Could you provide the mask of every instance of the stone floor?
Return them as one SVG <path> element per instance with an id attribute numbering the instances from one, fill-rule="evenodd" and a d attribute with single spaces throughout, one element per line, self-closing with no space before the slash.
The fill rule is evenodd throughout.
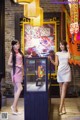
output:
<path id="1" fill-rule="evenodd" d="M 13 115 L 10 107 L 11 107 L 13 100 L 13 98 L 7 98 L 7 106 L 3 106 L 1 112 L 1 113 L 4 112 L 8 112 L 8 120 L 24 120 L 24 102 L 23 98 L 20 98 L 19 101 L 18 105 L 19 107 L 19 111 L 23 114 L 17 115 Z M 3 119 L 2 119 L 0 120 L 5 120 Z"/>
<path id="2" fill-rule="evenodd" d="M 65 104 L 66 108 L 66 112 L 68 113 L 65 114 L 60 116 L 58 115 L 59 101 L 61 100 L 57 99 L 53 99 L 51 100 L 52 108 L 51 106 L 50 120 L 80 120 L 80 98 L 66 98 Z"/>
<path id="3" fill-rule="evenodd" d="M 50 119 L 48 120 L 80 120 L 80 98 L 66 98 L 65 103 L 67 113 L 63 115 L 59 116 L 58 113 L 59 103 L 60 99 L 58 98 L 55 98 L 51 99 L 51 106 Z M 22 114 L 15 116 L 17 115 L 12 115 L 10 106 L 11 106 L 13 99 L 14 98 L 7 98 L 7 106 L 2 107 L 2 110 L 0 116 L 0 120 L 1 118 L 2 111 L 3 112 L 8 112 L 8 120 L 24 120 L 24 102 L 23 98 L 20 98 L 19 101 L 19 111 L 23 113 Z"/>

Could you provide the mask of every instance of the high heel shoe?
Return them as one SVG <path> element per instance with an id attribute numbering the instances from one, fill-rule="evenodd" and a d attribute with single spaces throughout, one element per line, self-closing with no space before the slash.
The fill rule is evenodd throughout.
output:
<path id="1" fill-rule="evenodd" d="M 59 112 L 59 116 L 60 115 L 66 114 L 66 111 L 62 112 Z"/>
<path id="2" fill-rule="evenodd" d="M 11 105 L 12 114 L 17 115 L 23 114 L 20 112 L 17 111 L 19 110 L 15 111 L 14 112 L 14 107 L 12 106 Z"/>
<path id="3" fill-rule="evenodd" d="M 12 106 L 11 105 L 12 114 L 17 115 L 18 115 L 18 112 L 14 111 L 14 107 Z"/>
<path id="4" fill-rule="evenodd" d="M 63 108 L 59 108 L 59 115 L 61 115 L 66 114 L 66 110 L 64 106 Z"/>
<path id="5" fill-rule="evenodd" d="M 12 113 L 14 110 L 13 106 L 12 105 L 11 107 Z"/>
<path id="6" fill-rule="evenodd" d="M 67 114 L 66 113 L 66 112 L 60 112 L 59 115 Z"/>

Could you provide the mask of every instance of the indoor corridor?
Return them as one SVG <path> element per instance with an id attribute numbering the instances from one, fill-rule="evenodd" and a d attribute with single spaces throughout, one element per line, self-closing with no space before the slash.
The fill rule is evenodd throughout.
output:
<path id="1" fill-rule="evenodd" d="M 58 115 L 59 101 L 61 99 L 57 98 L 52 98 L 51 101 L 51 106 L 50 119 L 48 120 L 80 120 L 80 98 L 66 98 L 65 104 L 66 108 L 66 112 L 68 113 L 65 114 L 60 116 Z M 19 99 L 19 111 L 23 114 L 17 115 L 12 115 L 10 105 L 11 107 L 11 104 L 13 100 L 13 98 L 7 98 L 7 106 L 2 108 L 2 112 L 8 112 L 8 120 L 24 120 L 24 99 L 22 98 Z M 0 117 L 1 119 L 1 114 Z"/>

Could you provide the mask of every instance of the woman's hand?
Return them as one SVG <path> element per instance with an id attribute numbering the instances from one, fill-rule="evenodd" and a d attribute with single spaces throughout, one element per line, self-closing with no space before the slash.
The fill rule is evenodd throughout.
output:
<path id="1" fill-rule="evenodd" d="M 22 65 L 20 65 L 16 64 L 16 67 L 22 68 Z"/>

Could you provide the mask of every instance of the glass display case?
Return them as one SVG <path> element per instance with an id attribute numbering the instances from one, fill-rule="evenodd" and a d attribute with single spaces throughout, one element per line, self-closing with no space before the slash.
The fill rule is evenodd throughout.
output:
<path id="1" fill-rule="evenodd" d="M 25 73 L 26 77 L 25 75 L 26 79 L 26 91 L 46 91 L 47 86 L 46 82 L 47 80 L 48 71 L 47 66 L 47 58 L 42 57 L 41 59 L 41 57 L 37 58 L 27 58 L 26 56 L 25 61 Z"/>

